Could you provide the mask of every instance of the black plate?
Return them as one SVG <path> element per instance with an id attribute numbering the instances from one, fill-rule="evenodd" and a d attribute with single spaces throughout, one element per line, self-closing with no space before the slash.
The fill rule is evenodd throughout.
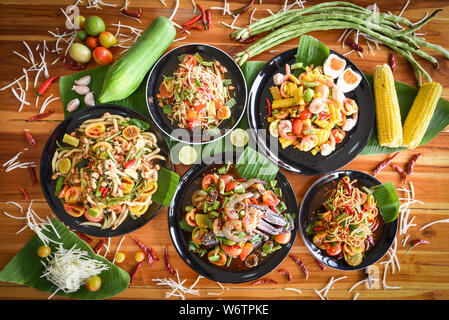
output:
<path id="1" fill-rule="evenodd" d="M 60 123 L 55 129 L 48 139 L 42 154 L 40 164 L 40 173 L 41 187 L 48 203 L 57 216 L 67 225 L 76 230 L 89 235 L 97 237 L 111 237 L 120 236 L 136 230 L 142 227 L 158 214 L 163 205 L 155 203 L 150 205 L 146 213 L 135 220 L 128 218 L 115 230 L 98 228 L 93 226 L 83 226 L 79 224 L 88 220 L 83 217 L 77 218 L 69 215 L 64 209 L 60 200 L 54 195 L 55 185 L 55 181 L 51 179 L 52 174 L 51 162 L 56 149 L 56 141 L 61 141 L 65 133 L 69 133 L 73 131 L 81 125 L 81 123 L 89 119 L 101 117 L 105 112 L 116 114 L 126 117 L 135 118 L 146 122 L 151 126 L 149 130 L 155 134 L 157 138 L 159 148 L 161 149 L 160 154 L 166 157 L 167 161 L 159 161 L 160 165 L 173 171 L 173 165 L 170 159 L 170 154 L 168 145 L 165 139 L 152 122 L 140 113 L 128 108 L 109 104 L 105 104 L 82 110 L 71 116 Z"/>
<path id="2" fill-rule="evenodd" d="M 367 251 L 360 265 L 356 266 L 351 266 L 347 264 L 343 258 L 339 260 L 329 256 L 325 252 L 314 245 L 312 241 L 312 235 L 306 231 L 307 227 L 312 223 L 317 220 L 315 212 L 328 197 L 324 192 L 333 187 L 333 181 L 337 182 L 341 178 L 346 175 L 353 179 L 357 179 L 358 183 L 369 188 L 375 185 L 382 184 L 379 180 L 368 174 L 363 172 L 351 170 L 343 170 L 329 173 L 319 179 L 309 188 L 304 197 L 301 205 L 299 218 L 300 224 L 300 230 L 302 238 L 306 246 L 315 258 L 331 268 L 350 271 L 364 269 L 380 260 L 385 255 L 392 245 L 397 233 L 397 220 L 389 223 L 385 223 L 381 232 L 376 238 L 375 246 Z"/>
<path id="3" fill-rule="evenodd" d="M 215 47 L 204 44 L 188 44 L 174 49 L 162 56 L 152 69 L 148 77 L 146 95 L 147 107 L 152 118 L 160 129 L 172 139 L 183 142 L 197 144 L 205 143 L 217 140 L 228 134 L 239 122 L 244 114 L 247 100 L 247 88 L 244 76 L 240 68 L 234 60 L 225 52 Z M 223 121 L 219 126 L 220 134 L 210 135 L 199 129 L 193 132 L 189 129 L 183 129 L 179 128 L 177 123 L 172 123 L 163 110 L 158 104 L 156 96 L 159 91 L 159 87 L 163 80 L 163 76 L 171 76 L 178 66 L 179 62 L 178 57 L 184 54 L 194 54 L 198 53 L 203 57 L 205 61 L 211 61 L 216 60 L 227 69 L 226 78 L 232 80 L 232 85 L 235 87 L 233 96 L 236 101 L 236 105 L 231 108 L 231 118 Z"/>
<path id="4" fill-rule="evenodd" d="M 247 271 L 235 271 L 220 269 L 203 260 L 195 253 L 189 250 L 188 245 L 190 239 L 187 239 L 187 233 L 180 228 L 179 223 L 184 216 L 185 212 L 184 208 L 188 203 L 193 192 L 201 187 L 201 181 L 205 173 L 216 167 L 226 163 L 221 159 L 234 159 L 233 164 L 237 158 L 238 153 L 226 153 L 226 158 L 224 158 L 223 154 L 219 154 L 205 160 L 205 163 L 199 164 L 192 167 L 187 171 L 180 181 L 168 214 L 168 220 L 170 235 L 177 251 L 183 260 L 195 271 L 201 275 L 212 280 L 225 283 L 240 283 L 252 281 L 265 275 L 275 269 L 284 259 L 288 254 L 292 247 L 296 238 L 298 230 L 298 218 L 295 219 L 295 227 L 292 233 L 290 242 L 275 252 L 265 259 L 257 266 Z M 278 187 L 282 189 L 285 204 L 287 205 L 287 212 L 297 214 L 299 210 L 294 190 L 284 175 L 279 171 L 276 177 Z"/>
<path id="5" fill-rule="evenodd" d="M 273 75 L 279 72 L 285 73 L 285 64 L 291 64 L 295 62 L 297 49 L 291 49 L 280 54 L 268 62 L 256 76 L 249 94 L 248 117 L 249 125 L 254 136 L 258 136 L 260 149 L 273 161 L 288 170 L 296 173 L 308 175 L 317 175 L 337 170 L 352 161 L 364 148 L 372 132 L 375 122 L 375 107 L 373 94 L 369 83 L 363 73 L 357 66 L 344 56 L 336 52 L 330 51 L 346 61 L 347 65 L 363 77 L 357 89 L 345 94 L 348 98 L 355 100 L 359 107 L 359 114 L 356 126 L 346 136 L 344 140 L 336 145 L 336 150 L 328 156 L 322 156 L 319 152 L 315 156 L 308 152 L 303 152 L 289 147 L 282 149 L 277 138 L 273 138 L 268 131 L 266 99 L 272 100 L 269 88 L 274 85 Z"/>

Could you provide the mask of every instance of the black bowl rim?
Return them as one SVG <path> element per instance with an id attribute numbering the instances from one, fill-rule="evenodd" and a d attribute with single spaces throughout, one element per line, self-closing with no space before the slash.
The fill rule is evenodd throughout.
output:
<path id="1" fill-rule="evenodd" d="M 360 264 L 360 266 L 355 266 L 345 265 L 344 267 L 338 268 L 330 265 L 312 250 L 310 246 L 313 246 L 310 241 L 305 235 L 307 226 L 302 225 L 301 221 L 303 220 L 301 218 L 304 213 L 304 203 L 309 200 L 312 195 L 310 193 L 314 188 L 325 180 L 332 175 L 336 175 L 336 178 L 325 182 L 328 183 L 334 180 L 339 179 L 342 174 L 351 176 L 353 174 L 362 176 L 368 180 L 371 180 L 376 186 L 383 183 L 379 180 L 366 172 L 355 170 L 347 170 L 338 170 L 330 172 L 324 175 L 318 179 L 309 187 L 304 196 L 301 202 L 299 214 L 299 227 L 302 239 L 306 247 L 313 256 L 318 260 L 327 266 L 335 270 L 350 271 L 362 270 L 376 263 L 384 257 L 392 246 L 394 242 L 394 240 L 389 244 L 388 248 L 377 258 L 373 262 L 368 265 Z M 392 238 L 395 239 L 397 234 L 398 224 L 397 219 L 391 222 L 385 224 L 393 226 L 394 230 L 394 237 L 391 233 Z"/>
<path id="2" fill-rule="evenodd" d="M 41 189 L 45 197 L 47 202 L 51 209 L 59 219 L 72 228 L 80 232 L 82 232 L 92 236 L 101 237 L 115 237 L 125 235 L 137 230 L 143 227 L 159 214 L 163 206 L 162 204 L 157 208 L 150 218 L 145 220 L 135 229 L 119 233 L 116 232 L 112 235 L 107 235 L 106 233 L 99 235 L 94 232 L 83 230 L 78 230 L 76 225 L 67 222 L 64 218 L 66 214 L 61 212 L 54 207 L 52 202 L 55 196 L 50 193 L 44 185 L 45 177 L 43 178 L 46 166 L 45 164 L 44 157 L 46 152 L 52 145 L 51 137 L 64 126 L 68 126 L 71 122 L 76 120 L 80 115 L 88 114 L 99 108 L 107 108 L 107 113 L 116 110 L 136 116 L 136 115 L 144 119 L 151 124 L 154 130 L 159 130 L 154 124 L 153 121 L 143 114 L 133 109 L 115 104 L 101 104 L 75 112 L 59 123 L 51 133 L 48 138 L 41 154 L 39 172 L 40 170 L 40 181 Z M 169 153 L 167 156 L 166 167 L 167 169 L 174 170 L 174 166 L 171 158 L 169 145 L 164 135 L 159 132 L 163 139 L 163 141 Z M 109 229 L 105 229 L 107 232 Z M 91 230 L 97 231 L 96 229 Z"/>
<path id="3" fill-rule="evenodd" d="M 311 176 L 320 175 L 340 169 L 349 163 L 357 157 L 366 145 L 374 129 L 375 124 L 374 119 L 370 122 L 370 128 L 369 133 L 364 141 L 357 147 L 358 151 L 352 154 L 350 158 L 347 159 L 346 164 L 341 165 L 340 167 L 329 170 L 325 170 L 318 172 L 305 171 L 286 163 L 279 158 L 274 156 L 271 152 L 268 147 L 263 141 L 259 142 L 260 140 L 257 133 L 258 128 L 254 127 L 251 115 L 254 103 L 255 96 L 260 87 L 253 81 L 248 97 L 247 115 L 248 119 L 248 124 L 251 130 L 250 131 L 252 138 L 258 143 L 260 151 L 272 161 L 287 170 L 294 173 Z M 363 81 L 371 88 L 371 86 L 365 75 L 353 61 L 340 53 L 330 49 L 330 54 L 334 54 L 350 62 L 354 66 L 356 71 L 361 75 Z M 296 55 L 297 48 L 293 48 L 280 53 L 267 62 L 263 68 L 258 73 L 255 78 L 259 77 L 265 66 L 270 64 L 281 56 Z M 375 117 L 374 108 L 374 104 L 372 106 L 372 111 Z M 372 100 L 374 101 L 374 97 L 370 89 Z"/>
<path id="4" fill-rule="evenodd" d="M 156 65 L 167 56 L 173 53 L 173 51 L 178 50 L 181 48 L 191 46 L 204 46 L 221 52 L 231 60 L 236 66 L 240 73 L 241 77 L 245 80 L 245 77 L 240 67 L 230 55 L 223 50 L 217 47 L 208 44 L 200 43 L 190 43 L 188 44 L 181 45 L 172 49 L 159 58 L 158 60 L 152 68 L 147 78 L 145 97 L 146 101 L 147 108 L 151 117 L 151 112 L 149 104 L 148 90 L 149 82 L 153 74 Z M 159 129 L 161 131 L 171 139 L 183 143 L 195 144 L 200 145 L 216 142 L 225 137 L 231 132 L 235 129 L 242 119 L 245 114 L 248 103 L 248 88 L 246 82 L 247 81 L 243 81 L 244 88 L 245 100 L 241 114 L 239 118 L 230 129 L 226 130 L 225 129 L 225 133 L 215 138 L 208 141 L 203 141 L 199 142 L 195 141 L 186 141 L 177 138 L 166 132 L 157 122 L 158 121 L 153 121 Z"/>
<path id="5" fill-rule="evenodd" d="M 299 208 L 295 191 L 286 176 L 279 170 L 277 177 L 281 177 L 284 181 L 289 190 L 287 192 L 293 196 L 292 202 L 295 204 L 295 210 L 289 210 L 296 212 L 295 227 L 290 241 L 288 244 L 266 260 L 259 268 L 253 271 L 249 270 L 245 271 L 228 271 L 216 268 L 203 261 L 188 250 L 184 250 L 185 244 L 183 244 L 184 240 L 181 235 L 182 231 L 179 226 L 178 213 L 174 205 L 174 200 L 168 211 L 168 219 L 169 231 L 172 242 L 176 250 L 185 263 L 192 269 L 199 274 L 211 280 L 223 283 L 243 283 L 255 280 L 264 276 L 272 271 L 282 263 L 289 254 L 295 243 L 300 228 L 299 221 Z M 206 170 L 210 167 L 216 166 L 218 164 L 209 164 L 201 163 L 193 166 L 184 174 L 179 183 L 174 198 L 175 201 L 186 184 L 199 170 Z M 222 152 L 207 158 L 209 159 L 222 156 Z M 239 152 L 227 152 L 238 156 Z M 204 271 L 203 266 L 211 272 Z M 179 234 L 181 238 L 178 238 L 177 232 Z M 277 258 L 275 263 L 273 258 Z"/>

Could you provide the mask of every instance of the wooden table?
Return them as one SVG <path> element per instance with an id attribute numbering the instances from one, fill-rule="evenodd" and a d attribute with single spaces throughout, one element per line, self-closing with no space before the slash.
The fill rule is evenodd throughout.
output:
<path id="1" fill-rule="evenodd" d="M 398 243 L 397 255 L 401 268 L 393 274 L 387 270 L 387 285 L 402 288 L 386 290 L 381 285 L 384 265 L 377 263 L 373 267 L 381 277 L 372 291 L 363 284 L 348 293 L 351 287 L 367 277 L 363 271 L 345 272 L 328 269 L 321 271 L 308 251 L 299 235 L 291 252 L 302 259 L 310 271 L 309 280 L 305 280 L 304 275 L 291 259 L 287 259 L 267 276 L 279 282 L 271 285 L 254 286 L 249 283 L 234 285 L 225 284 L 223 290 L 213 281 L 204 278 L 198 282 L 199 296 L 187 295 L 188 299 L 320 299 L 314 289 L 322 289 L 333 278 L 348 276 L 337 282 L 327 295 L 328 299 L 353 299 L 357 293 L 359 299 L 449 299 L 449 229 L 443 224 L 434 225 L 422 232 L 417 229 L 431 221 L 449 218 L 449 132 L 445 129 L 433 141 L 415 150 L 403 151 L 395 160 L 402 167 L 416 151 L 422 153 L 411 180 L 414 185 L 416 198 L 425 204 L 413 204 L 411 213 L 417 226 L 409 228 L 410 240 L 421 238 L 429 240 L 430 244 L 420 246 L 404 257 L 407 248 Z M 25 61 L 13 53 L 14 50 L 22 54 L 27 55 L 22 39 L 33 49 L 45 39 L 50 49 L 54 48 L 55 40 L 47 31 L 57 29 L 64 30 L 64 17 L 60 9 L 74 3 L 70 0 L 55 1 L 45 0 L 24 1 L 2 0 L 0 6 L 0 64 L 1 68 L 0 87 L 5 86 L 21 74 Z M 34 106 L 35 90 L 31 84 L 26 97 L 31 104 L 18 113 L 19 102 L 9 90 L 0 91 L 1 110 L 0 115 L 0 163 L 4 163 L 27 146 L 24 136 L 24 129 L 30 129 L 39 144 L 30 148 L 20 157 L 20 161 L 39 161 L 42 149 L 48 136 L 63 118 L 63 112 L 60 100 L 53 102 L 47 109 L 56 109 L 56 113 L 44 120 L 30 123 L 26 120 L 39 111 Z M 5 201 L 16 201 L 26 208 L 30 202 L 24 200 L 18 188 L 25 187 L 34 201 L 33 208 L 43 217 L 51 213 L 39 185 L 32 186 L 26 169 L 17 169 L 7 173 L 1 167 L 0 184 L 0 210 L 17 215 L 17 210 Z M 163 256 L 164 247 L 168 247 L 172 265 L 178 270 L 181 279 L 187 279 L 186 284 L 190 286 L 199 276 L 180 259 L 170 240 L 167 222 L 167 211 L 165 207 L 153 221 L 133 234 L 155 249 L 159 256 Z M 124 1 L 105 0 L 104 2 L 118 4 L 115 8 L 103 6 L 103 10 L 87 9 L 81 5 L 81 14 L 87 16 L 95 14 L 100 15 L 106 22 L 108 30 L 115 31 L 112 23 L 122 22 L 143 29 L 158 15 L 170 16 L 176 1 L 168 0 L 166 8 L 159 1 L 131 0 L 131 8 L 143 7 L 142 24 L 120 15 L 119 10 Z M 151 279 L 169 276 L 162 262 L 157 262 L 153 268 L 145 264 L 131 286 L 113 299 L 164 299 L 170 288 L 157 286 Z M 185 39 L 172 44 L 170 48 L 187 43 L 209 43 L 234 54 L 246 46 L 230 41 L 230 30 L 219 22 L 232 23 L 232 17 L 213 10 L 213 27 L 209 32 L 195 31 Z M 9 261 L 34 234 L 29 230 L 16 234 L 24 225 L 23 220 L 16 220 L 0 213 L 0 268 L 4 267 Z M 445 46 L 449 41 L 449 34 L 446 30 L 449 23 L 449 3 L 445 3 L 444 11 L 422 29 L 428 41 Z M 47 299 L 48 295 L 31 288 L 0 282 L 0 299 Z M 374 54 L 364 54 L 363 59 L 353 52 L 349 57 L 365 72 L 372 73 L 375 65 L 387 62 L 389 50 L 383 47 Z M 412 1 L 403 15 L 413 21 L 419 20 L 427 12 L 444 6 L 438 1 Z M 424 64 L 433 78 L 444 86 L 443 97 L 449 100 L 449 61 L 439 56 L 440 70 L 436 72 L 428 63 Z M 371 172 L 387 155 L 359 156 L 344 168 Z M 294 187 L 299 204 L 308 187 L 318 178 L 293 174 L 283 171 Z M 337 41 L 341 31 L 329 32 L 318 32 L 313 34 L 332 49 L 344 53 L 348 48 L 343 49 Z M 256 1 L 254 17 L 260 18 L 268 14 L 267 8 L 275 12 L 283 7 L 283 0 L 264 0 L 262 5 Z M 415 85 L 412 69 L 404 60 L 398 58 L 398 68 L 395 74 L 396 79 Z M 134 266 L 133 254 L 139 249 L 128 236 L 123 243 L 121 250 L 127 253 L 127 261 L 121 266 L 129 272 Z M 193 17 L 191 1 L 182 0 L 174 21 L 180 24 Z M 381 11 L 399 13 L 406 1 L 377 1 Z M 384 182 L 393 181 L 397 187 L 401 186 L 400 176 L 388 166 L 378 177 Z M 49 64 L 49 75 L 63 75 L 70 72 L 59 63 Z M 275 47 L 282 52 L 298 45 L 296 39 Z M 252 9 L 236 20 L 236 25 L 240 26 L 248 23 Z M 111 243 L 111 253 L 106 256 L 112 260 L 120 238 L 112 238 Z M 277 271 L 282 268 L 292 272 L 293 281 L 289 284 L 284 276 Z M 204 7 L 221 6 L 223 1 L 201 1 Z M 241 6 L 247 1 L 230 1 L 231 10 Z M 267 60 L 277 53 L 257 55 L 256 60 Z M 49 93 L 59 97 L 58 84 L 51 86 Z M 182 174 L 189 168 L 177 165 L 176 172 Z M 372 1 L 358 0 L 357 5 L 369 6 Z M 302 293 L 284 290 L 285 287 L 300 289 Z M 47 61 L 52 62 L 57 56 L 50 53 Z M 319 1 L 307 1 L 307 7 Z M 43 81 L 41 75 L 37 86 Z"/>

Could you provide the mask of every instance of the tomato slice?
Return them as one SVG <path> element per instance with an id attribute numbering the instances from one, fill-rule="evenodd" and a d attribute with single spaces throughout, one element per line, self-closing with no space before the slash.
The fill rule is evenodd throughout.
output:
<path id="1" fill-rule="evenodd" d="M 66 212 L 70 215 L 74 217 L 79 217 L 83 215 L 85 210 L 85 208 L 83 205 L 79 205 L 64 203 L 64 208 Z"/>
<path id="2" fill-rule="evenodd" d="M 193 55 L 187 55 L 183 58 L 182 63 L 182 64 L 187 65 L 189 65 L 196 66 L 198 63 L 196 59 Z"/>
<path id="3" fill-rule="evenodd" d="M 235 181 L 233 181 L 229 182 L 229 183 L 225 185 L 225 192 L 229 192 L 233 190 L 234 190 L 234 188 L 239 184 Z"/>
<path id="4" fill-rule="evenodd" d="M 331 132 L 334 138 L 336 143 L 340 143 L 345 137 L 346 133 L 341 129 L 333 129 Z"/>
<path id="5" fill-rule="evenodd" d="M 292 131 L 295 135 L 300 136 L 302 132 L 303 125 L 303 121 L 300 119 L 294 119 L 292 123 Z"/>
<path id="6" fill-rule="evenodd" d="M 333 245 L 329 243 L 326 243 L 326 253 L 330 256 L 336 256 L 340 254 L 342 250 L 342 247 L 340 243 L 333 244 Z"/>
<path id="7" fill-rule="evenodd" d="M 303 120 L 310 119 L 312 116 L 312 114 L 308 108 L 306 107 L 300 114 L 300 119 Z"/>
<path id="8" fill-rule="evenodd" d="M 300 150 L 305 151 L 309 151 L 316 146 L 318 142 L 318 138 L 317 135 L 314 134 L 310 134 L 303 137 L 300 143 Z"/>
<path id="9" fill-rule="evenodd" d="M 203 190 L 205 190 L 209 188 L 209 187 L 212 183 L 217 187 L 218 187 L 218 183 L 219 181 L 218 177 L 214 174 L 209 174 L 205 176 L 202 181 L 202 186 Z"/>
<path id="10" fill-rule="evenodd" d="M 277 197 L 272 190 L 268 190 L 262 197 L 262 200 L 266 205 L 275 207 L 279 204 L 280 200 Z"/>
<path id="11" fill-rule="evenodd" d="M 191 122 L 193 122 L 200 121 L 202 117 L 198 112 L 194 110 L 191 110 L 187 112 L 187 120 Z"/>

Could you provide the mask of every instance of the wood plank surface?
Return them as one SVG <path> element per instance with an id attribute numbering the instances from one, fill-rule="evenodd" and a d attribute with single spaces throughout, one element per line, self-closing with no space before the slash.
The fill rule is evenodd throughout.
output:
<path id="1" fill-rule="evenodd" d="M 202 279 L 198 282 L 199 296 L 187 295 L 186 299 L 320 299 L 315 290 L 321 290 L 331 278 L 348 277 L 337 282 L 327 295 L 328 299 L 353 299 L 357 293 L 359 299 L 434 299 L 449 300 L 449 230 L 446 224 L 437 224 L 420 233 L 419 228 L 432 221 L 449 218 L 449 133 L 447 128 L 429 143 L 417 149 L 401 152 L 395 162 L 403 167 L 416 152 L 422 153 L 411 178 L 416 196 L 424 204 L 413 204 L 411 212 L 416 226 L 409 229 L 410 240 L 421 238 L 429 240 L 430 244 L 420 246 L 405 257 L 406 248 L 399 243 L 397 253 L 401 270 L 387 271 L 387 284 L 401 289 L 384 289 L 382 285 L 384 266 L 380 261 L 373 266 L 373 271 L 380 281 L 376 282 L 373 290 L 363 284 L 348 292 L 357 282 L 367 278 L 363 271 L 344 272 L 329 269 L 321 271 L 308 251 L 299 234 L 291 253 L 301 258 L 310 271 L 309 280 L 305 280 L 303 273 L 291 259 L 287 259 L 266 277 L 276 280 L 278 284 L 254 286 L 250 283 L 236 284 L 224 284 L 224 290 L 214 281 Z M 33 49 L 44 40 L 52 50 L 56 41 L 47 30 L 64 30 L 64 17 L 60 9 L 72 4 L 74 0 L 5 1 L 0 2 L 0 87 L 3 87 L 22 74 L 26 62 L 12 51 L 27 55 L 23 40 Z M 0 164 L 4 163 L 27 146 L 24 136 L 24 129 L 30 129 L 39 145 L 31 147 L 20 157 L 20 161 L 39 161 L 42 149 L 49 135 L 64 117 L 60 99 L 46 107 L 57 112 L 43 121 L 29 122 L 28 118 L 40 110 L 34 107 L 35 88 L 31 84 L 26 97 L 31 105 L 18 112 L 20 104 L 9 89 L 0 91 Z M 17 214 L 17 208 L 5 202 L 16 201 L 26 208 L 30 202 L 24 200 L 18 188 L 25 187 L 34 201 L 33 208 L 42 217 L 52 214 L 39 186 L 32 186 L 26 169 L 17 169 L 7 173 L 2 166 L 0 174 L 0 212 L 6 211 L 10 214 Z M 171 263 L 188 286 L 199 276 L 186 265 L 176 252 L 168 233 L 167 208 L 164 208 L 154 220 L 133 234 L 153 248 L 163 258 L 164 247 L 168 247 Z M 158 0 L 132 0 L 130 8 L 143 8 L 142 24 L 120 15 L 119 10 L 125 1 L 105 0 L 104 3 L 114 3 L 118 7 L 104 7 L 101 11 L 80 6 L 82 16 L 99 15 L 105 20 L 107 29 L 114 33 L 116 28 L 111 25 L 119 21 L 143 29 L 158 15 L 169 17 L 175 4 L 175 0 L 166 0 L 167 8 Z M 447 47 L 449 34 L 446 30 L 449 23 L 449 2 L 412 0 L 403 15 L 413 21 L 421 19 L 427 11 L 443 8 L 441 13 L 421 30 L 428 41 Z M 229 39 L 230 30 L 219 22 L 232 23 L 232 17 L 222 15 L 222 11 L 212 11 L 213 25 L 208 32 L 194 31 L 183 40 L 173 43 L 169 49 L 188 43 L 206 43 L 219 47 L 232 55 L 246 47 Z M 152 267 L 144 265 L 131 287 L 112 299 L 165 299 L 169 288 L 158 286 L 152 279 L 169 276 L 162 261 Z M 17 233 L 24 225 L 23 220 L 16 220 L 0 213 L 0 268 L 4 267 L 34 234 L 29 230 Z M 48 294 L 23 286 L 0 282 L 0 299 L 47 299 Z M 375 50 L 375 55 L 364 54 L 362 58 L 353 52 L 349 56 L 364 72 L 372 73 L 376 64 L 387 62 L 390 51 L 382 45 L 380 50 Z M 449 100 L 449 61 L 436 53 L 441 69 L 436 70 L 428 63 L 422 63 L 434 79 L 444 85 L 443 97 Z M 371 172 L 387 155 L 358 156 L 344 168 Z M 308 188 L 318 177 L 301 176 L 281 170 L 293 185 L 299 204 Z M 310 33 L 332 49 L 342 53 L 350 51 L 337 42 L 342 31 Z M 412 85 L 416 85 L 412 67 L 403 59 L 397 56 L 398 67 L 394 78 Z M 275 12 L 283 8 L 284 0 L 263 0 L 262 5 L 256 0 L 254 17 L 258 19 L 269 14 L 267 8 Z M 134 267 L 133 256 L 138 249 L 130 238 L 126 237 L 120 250 L 127 254 L 127 260 L 120 266 L 128 272 Z M 182 0 L 174 21 L 181 24 L 193 17 L 192 1 Z M 381 12 L 399 13 L 406 1 L 392 1 L 378 0 Z M 378 177 L 383 182 L 393 181 L 397 187 L 401 186 L 400 176 L 388 166 Z M 63 75 L 70 72 L 59 63 L 49 64 L 49 75 Z M 297 38 L 274 48 L 281 52 L 297 46 Z M 248 25 L 252 9 L 235 21 L 237 26 Z M 278 53 L 263 53 L 251 59 L 267 61 Z M 112 238 L 111 251 L 107 256 L 111 261 L 120 238 Z M 205 7 L 222 6 L 224 1 L 199 1 Z M 293 280 L 290 284 L 278 269 L 288 269 L 292 274 Z M 229 1 L 231 10 L 243 6 L 247 1 Z M 49 88 L 49 94 L 59 97 L 58 84 Z M 373 3 L 367 0 L 358 0 L 353 2 L 365 7 Z M 182 175 L 189 167 L 178 165 L 175 171 Z M 52 62 L 58 56 L 50 52 L 47 61 Z M 285 290 L 285 288 L 298 288 L 302 293 Z M 306 1 L 306 7 L 321 1 Z M 114 47 L 115 58 L 122 49 Z M 41 76 L 38 86 L 43 82 Z M 404 236 L 398 236 L 399 242 Z"/>

